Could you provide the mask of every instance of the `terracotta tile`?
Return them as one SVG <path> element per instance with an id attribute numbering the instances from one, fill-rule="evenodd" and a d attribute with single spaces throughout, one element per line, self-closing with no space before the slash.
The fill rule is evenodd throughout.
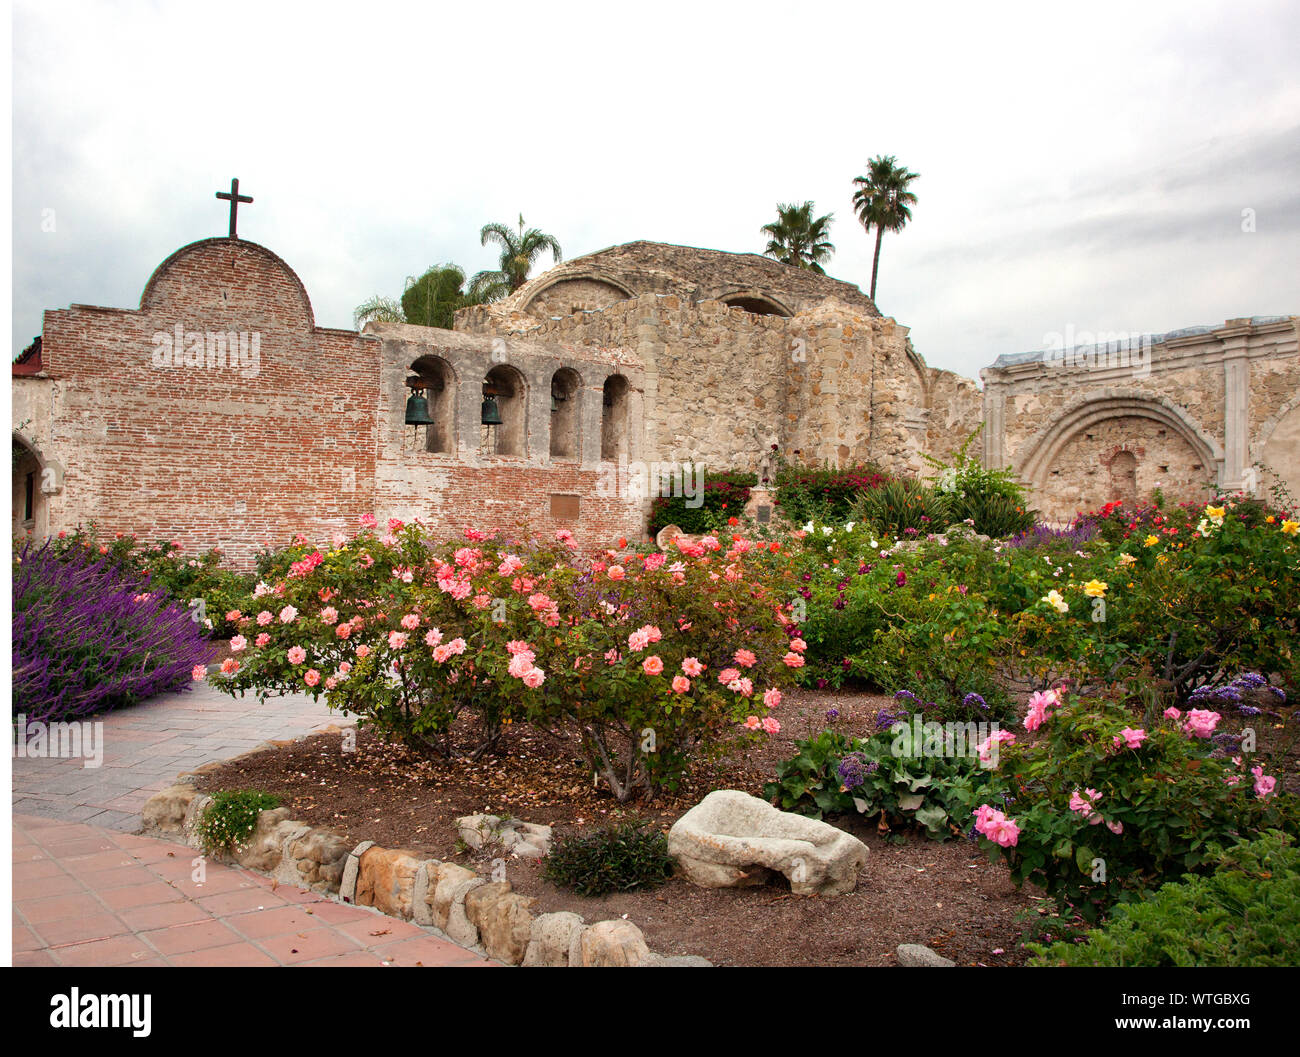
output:
<path id="1" fill-rule="evenodd" d="M 104 911 L 87 907 L 87 913 L 73 913 L 57 920 L 33 924 L 33 929 L 46 945 L 53 947 L 65 944 L 78 943 L 124 935 L 130 930 L 117 916 Z"/>
<path id="2" fill-rule="evenodd" d="M 209 920 L 209 916 L 202 909 L 187 901 L 181 901 L 156 905 L 125 908 L 117 911 L 119 917 L 129 928 L 140 932 Z"/>
<path id="3" fill-rule="evenodd" d="M 249 967 L 274 966 L 280 964 L 248 942 L 245 942 L 169 956 L 168 961 L 174 966 L 234 966 Z"/>
<path id="4" fill-rule="evenodd" d="M 241 940 L 240 936 L 220 920 L 207 919 L 192 923 L 147 931 L 140 934 L 160 953 L 169 956 L 237 943 Z"/>
<path id="5" fill-rule="evenodd" d="M 260 939 L 257 943 L 275 958 L 285 964 L 294 964 L 335 954 L 352 953 L 358 951 L 358 945 L 347 936 L 331 928 L 316 928 L 298 933 L 289 933 Z"/>
<path id="6" fill-rule="evenodd" d="M 237 930 L 247 938 L 260 940 L 264 937 L 325 927 L 327 923 L 307 913 L 300 906 L 284 906 L 230 916 L 225 919 L 231 927 Z"/>
<path id="7" fill-rule="evenodd" d="M 185 902 L 185 897 L 173 887 L 151 876 L 145 882 L 98 892 L 99 899 L 112 910 L 151 906 L 162 904 Z"/>
<path id="8" fill-rule="evenodd" d="M 445 966 L 490 966 L 498 964 L 445 940 L 427 935 L 417 939 L 410 939 L 376 949 L 384 959 L 400 966 L 412 966 L 418 963 L 426 967 Z"/>
<path id="9" fill-rule="evenodd" d="M 128 935 L 55 948 L 52 952 L 59 963 L 65 966 L 117 966 L 156 958 L 156 952 L 138 936 Z"/>

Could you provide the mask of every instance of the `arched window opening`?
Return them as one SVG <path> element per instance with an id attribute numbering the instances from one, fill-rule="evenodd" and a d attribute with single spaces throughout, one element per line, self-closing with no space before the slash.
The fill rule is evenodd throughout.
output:
<path id="1" fill-rule="evenodd" d="M 576 459 L 579 454 L 580 402 L 580 379 L 576 372 L 568 368 L 562 368 L 554 373 L 551 382 L 550 453 L 553 458 Z"/>
<path id="2" fill-rule="evenodd" d="M 422 449 L 431 452 L 454 453 L 456 449 L 456 384 L 453 370 L 447 361 L 437 356 L 422 356 L 411 365 L 412 377 L 407 380 L 413 394 L 421 396 L 426 402 L 431 424 L 421 428 L 424 433 Z"/>
<path id="3" fill-rule="evenodd" d="M 620 461 L 628 456 L 628 381 L 621 375 L 612 375 L 604 383 L 603 396 L 601 446 L 601 459 L 607 461 Z"/>
<path id="4" fill-rule="evenodd" d="M 1109 464 L 1110 482 L 1110 491 L 1112 500 L 1121 500 L 1128 505 L 1135 505 L 1137 501 L 1137 459 L 1131 451 L 1120 451 L 1114 455 Z"/>
<path id="5" fill-rule="evenodd" d="M 481 426 L 480 453 L 487 454 L 519 456 L 525 454 L 525 405 L 526 389 L 523 377 L 513 368 L 506 365 L 497 365 L 486 374 L 482 388 L 483 398 L 480 422 Z"/>

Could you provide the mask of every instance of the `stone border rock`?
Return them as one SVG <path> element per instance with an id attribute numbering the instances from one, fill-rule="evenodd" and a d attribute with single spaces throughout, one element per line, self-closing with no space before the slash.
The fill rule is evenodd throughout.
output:
<path id="1" fill-rule="evenodd" d="M 544 966 L 711 966 L 708 960 L 694 956 L 665 957 L 651 952 L 639 927 L 621 918 L 587 924 L 581 916 L 567 911 L 534 915 L 535 899 L 514 892 L 509 881 L 490 882 L 460 864 L 420 858 L 408 850 L 383 848 L 368 840 L 350 848 L 342 835 L 333 830 L 290 819 L 288 807 L 261 811 L 251 840 L 232 857 L 218 857 L 291 884 L 420 925 L 460 945 L 507 965 Z M 196 822 L 211 799 L 180 775 L 177 784 L 155 794 L 142 808 L 145 835 L 182 839 L 192 848 L 202 848 Z"/>

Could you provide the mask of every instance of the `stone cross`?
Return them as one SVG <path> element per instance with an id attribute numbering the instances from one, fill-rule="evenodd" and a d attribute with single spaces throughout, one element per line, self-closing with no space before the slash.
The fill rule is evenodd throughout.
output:
<path id="1" fill-rule="evenodd" d="M 216 198 L 230 201 L 229 232 L 229 238 L 237 238 L 237 211 L 239 203 L 253 203 L 253 197 L 239 195 L 239 179 L 233 178 L 231 184 L 231 189 L 229 193 L 223 192 L 216 192 Z"/>

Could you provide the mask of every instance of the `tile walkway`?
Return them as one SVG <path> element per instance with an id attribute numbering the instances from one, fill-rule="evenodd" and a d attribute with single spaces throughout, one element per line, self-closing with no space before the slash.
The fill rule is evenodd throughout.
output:
<path id="1" fill-rule="evenodd" d="M 349 906 L 297 888 L 275 885 L 270 879 L 236 867 L 207 863 L 202 884 L 193 881 L 195 851 L 185 846 L 80 823 L 16 813 L 13 817 L 13 965 L 18 966 L 331 966 L 488 966 L 497 964 L 415 926 L 365 908 Z"/>
<path id="2" fill-rule="evenodd" d="M 152 794 L 175 783 L 178 773 L 249 751 L 264 741 L 294 738 L 331 725 L 343 725 L 352 721 L 303 695 L 274 696 L 261 705 L 253 696 L 231 698 L 200 682 L 187 691 L 159 695 L 134 706 L 95 717 L 102 725 L 102 763 L 88 767 L 84 758 L 13 757 L 13 811 L 68 821 L 78 821 L 132 833 L 140 828 L 140 808 Z"/>

